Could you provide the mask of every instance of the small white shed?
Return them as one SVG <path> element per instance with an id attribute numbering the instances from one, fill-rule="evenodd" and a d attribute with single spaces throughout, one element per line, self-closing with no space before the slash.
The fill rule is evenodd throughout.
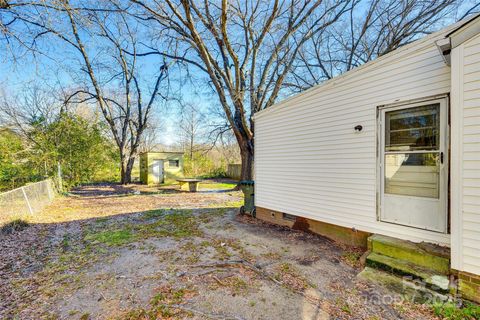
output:
<path id="1" fill-rule="evenodd" d="M 451 268 L 463 278 L 471 280 L 474 296 L 476 289 L 480 300 L 480 275 L 480 18 L 477 16 L 446 28 L 295 96 L 287 99 L 255 115 L 255 201 L 259 218 L 291 226 L 288 221 L 296 217 L 370 234 L 378 234 L 416 242 L 427 242 L 449 247 L 451 251 Z M 318 226 L 319 234 L 327 228 Z"/>

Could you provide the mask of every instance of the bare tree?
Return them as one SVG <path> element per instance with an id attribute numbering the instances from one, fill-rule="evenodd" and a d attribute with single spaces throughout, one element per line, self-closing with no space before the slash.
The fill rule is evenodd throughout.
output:
<path id="1" fill-rule="evenodd" d="M 31 83 L 27 83 L 22 88 L 21 93 L 13 96 L 8 96 L 4 91 L 0 92 L 0 114 L 3 124 L 7 126 L 19 134 L 31 143 L 39 145 L 32 133 L 32 126 L 39 124 L 48 125 L 57 120 L 62 110 L 61 96 L 57 90 L 43 88 L 39 84 Z"/>
<path id="2" fill-rule="evenodd" d="M 251 179 L 254 148 L 254 129 L 253 114 L 274 104 L 279 95 L 284 82 L 300 49 L 313 36 L 322 32 L 339 18 L 347 8 L 350 0 L 324 1 L 313 1 L 303 0 L 281 1 L 277 0 L 231 1 L 224 0 L 218 4 L 212 1 L 174 0 L 130 0 L 137 5 L 137 10 L 129 10 L 142 21 L 154 21 L 152 27 L 156 32 L 157 38 L 142 55 L 156 54 L 171 58 L 196 68 L 206 76 L 222 107 L 225 116 L 237 140 L 241 151 L 243 179 Z M 168 50 L 163 49 L 165 44 L 169 45 Z"/>
<path id="3" fill-rule="evenodd" d="M 472 3 L 469 5 L 467 5 L 467 9 L 461 14 L 460 19 L 461 20 L 466 18 L 469 16 L 474 15 L 480 13 L 480 2 L 478 2 L 475 0 L 471 0 Z"/>
<path id="4" fill-rule="evenodd" d="M 359 0 L 351 2 L 348 13 L 333 27 L 312 37 L 299 53 L 291 77 L 287 83 L 297 91 L 301 91 L 368 62 L 437 29 L 441 24 L 446 22 L 446 17 L 452 18 L 460 2 L 456 0 Z"/>
<path id="5" fill-rule="evenodd" d="M 106 91 L 98 81 L 91 59 L 84 47 L 78 28 L 75 15 L 66 1 L 65 7 L 71 26 L 71 30 L 75 40 L 73 44 L 81 53 L 86 71 L 90 80 L 94 92 L 79 90 L 72 95 L 79 93 L 86 93 L 96 100 L 106 120 L 110 127 L 115 141 L 119 149 L 121 164 L 121 184 L 131 183 L 131 174 L 137 152 L 140 145 L 142 134 L 147 126 L 148 117 L 158 93 L 161 81 L 167 76 L 167 67 L 165 63 L 161 65 L 159 73 L 155 80 L 153 89 L 146 103 L 143 100 L 143 94 L 138 78 L 136 48 L 136 39 L 131 27 L 125 17 L 121 16 L 117 30 L 112 30 L 103 22 L 105 17 L 96 15 L 93 20 L 100 29 L 100 36 L 112 45 L 114 62 L 119 66 L 120 70 L 114 68 L 113 75 L 118 78 L 124 92 L 120 99 L 115 96 L 106 96 Z M 125 49 L 130 50 L 134 55 L 126 55 Z M 127 42 L 129 47 L 125 47 L 124 42 Z"/>
<path id="6" fill-rule="evenodd" d="M 89 8 L 87 2 L 80 2 L 78 6 L 72 6 L 68 0 L 57 1 L 51 0 L 25 3 L 24 11 L 15 11 L 13 19 L 29 27 L 32 35 L 31 43 L 38 42 L 43 38 L 59 40 L 69 48 L 73 48 L 74 57 L 68 59 L 68 63 L 74 62 L 78 83 L 82 84 L 66 98 L 65 104 L 93 102 L 98 106 L 105 121 L 108 125 L 113 139 L 117 145 L 121 162 L 121 183 L 131 183 L 131 173 L 136 156 L 153 107 L 160 93 L 161 82 L 167 77 L 168 68 L 163 58 L 154 75 L 144 72 L 136 54 L 137 50 L 137 35 L 140 25 L 128 16 L 120 14 L 115 5 L 110 3 L 95 3 Z M 31 14 L 32 6 L 39 13 L 35 16 Z"/>
<path id="7" fill-rule="evenodd" d="M 190 159 L 193 159 L 195 152 L 204 150 L 204 141 L 201 141 L 202 138 L 206 136 L 205 115 L 201 113 L 199 109 L 192 103 L 181 103 L 181 118 L 179 127 L 180 127 L 182 138 L 182 143 L 184 151 L 186 151 Z"/>
<path id="8" fill-rule="evenodd" d="M 156 114 L 152 114 L 149 118 L 146 128 L 142 134 L 140 144 L 138 151 L 139 153 L 143 152 L 147 152 L 154 151 L 158 145 L 158 139 L 161 134 L 165 129 L 165 124 L 164 119 L 156 116 Z"/>
<path id="9" fill-rule="evenodd" d="M 65 5 L 63 0 L 0 0 L 0 46 L 3 58 L 10 58 L 14 61 L 29 54 L 36 56 L 46 56 L 45 47 L 47 43 L 43 42 L 40 49 L 38 38 L 44 35 L 45 30 L 41 27 L 48 21 L 53 25 L 61 26 L 64 18 L 60 13 L 65 13 L 67 9 L 63 7 Z M 70 8 L 76 11 L 91 12 L 118 12 L 117 8 L 102 6 L 99 2 L 84 0 L 86 1 L 77 1 L 75 6 Z"/>
<path id="10" fill-rule="evenodd" d="M 218 137 L 218 141 L 216 145 L 216 149 L 218 150 L 222 157 L 226 162 L 227 164 L 236 163 L 240 160 L 239 152 L 237 142 L 231 132 L 232 131 L 228 131 Z"/>

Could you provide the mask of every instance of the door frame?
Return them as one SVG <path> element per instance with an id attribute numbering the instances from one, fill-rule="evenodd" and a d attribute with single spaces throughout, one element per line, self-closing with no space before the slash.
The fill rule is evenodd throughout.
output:
<path id="1" fill-rule="evenodd" d="M 376 133 L 377 147 L 376 165 L 377 187 L 377 221 L 381 223 L 386 223 L 406 227 L 424 230 L 437 233 L 446 234 L 450 233 L 449 226 L 450 214 L 448 205 L 449 201 L 450 157 L 450 124 L 449 115 L 450 111 L 449 98 L 449 94 L 444 94 L 417 99 L 409 100 L 378 106 L 376 111 L 377 117 L 377 129 Z M 440 185 L 440 201 L 441 209 L 445 216 L 445 231 L 441 231 L 429 230 L 424 228 L 382 220 L 382 214 L 384 199 L 384 189 L 385 185 L 384 176 L 384 163 L 385 143 L 384 120 L 385 112 L 421 106 L 430 103 L 440 103 L 440 144 L 444 149 L 444 160 L 440 167 L 441 174 Z M 403 196 L 407 199 L 409 196 Z"/>
<path id="2" fill-rule="evenodd" d="M 153 175 L 155 180 L 154 182 L 155 184 L 159 184 L 163 183 L 164 179 L 165 172 L 164 163 L 164 159 L 153 159 L 152 164 L 152 175 Z M 155 166 L 157 162 L 160 163 L 159 168 L 161 174 L 162 175 L 158 177 L 159 179 L 155 176 Z"/>

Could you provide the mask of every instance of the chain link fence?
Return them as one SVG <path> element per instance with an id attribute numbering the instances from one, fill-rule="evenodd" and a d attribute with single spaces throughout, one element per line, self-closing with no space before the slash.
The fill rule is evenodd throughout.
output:
<path id="1" fill-rule="evenodd" d="M 9 191 L 0 194 L 0 225 L 14 218 L 38 213 L 46 206 L 51 203 L 55 195 L 55 190 L 53 186 L 53 181 L 50 179 L 49 179 L 35 183 L 29 184 L 19 188 Z"/>

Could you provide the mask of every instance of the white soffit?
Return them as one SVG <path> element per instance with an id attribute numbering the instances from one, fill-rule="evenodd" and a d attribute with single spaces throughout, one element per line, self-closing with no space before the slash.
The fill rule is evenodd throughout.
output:
<path id="1" fill-rule="evenodd" d="M 458 46 L 480 33 L 480 14 L 477 14 L 470 19 L 461 26 L 447 35 L 451 41 L 451 47 L 452 49 Z"/>

